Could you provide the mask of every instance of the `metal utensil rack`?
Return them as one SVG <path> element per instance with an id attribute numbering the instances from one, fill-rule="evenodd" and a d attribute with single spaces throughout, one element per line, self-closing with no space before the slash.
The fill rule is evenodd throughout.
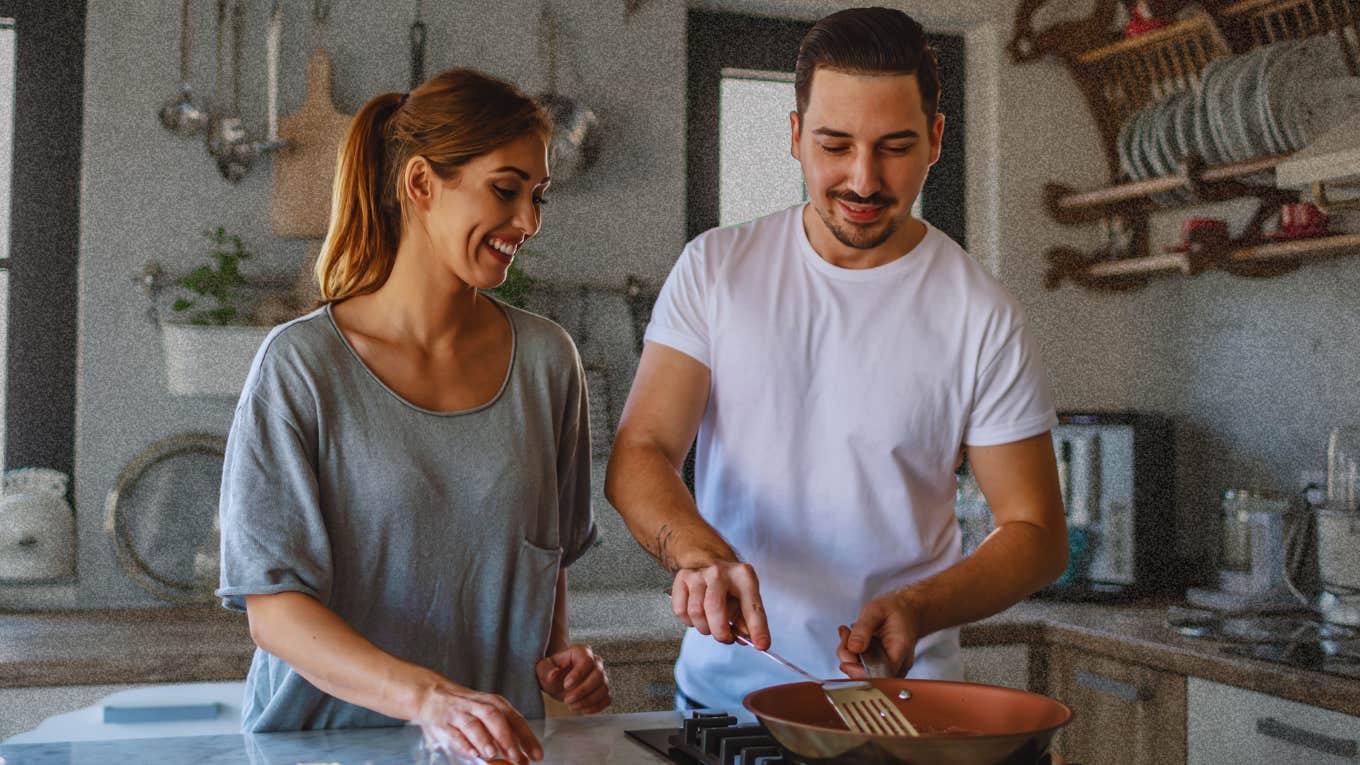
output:
<path id="1" fill-rule="evenodd" d="M 1048 249 L 1045 287 L 1055 289 L 1067 281 L 1096 290 L 1117 291 L 1141 288 L 1154 276 L 1177 273 L 1190 276 L 1211 269 L 1252 277 L 1276 276 L 1299 268 L 1305 259 L 1333 256 L 1360 248 L 1360 234 L 1344 234 L 1271 243 L 1262 236 L 1263 225 L 1281 204 L 1298 200 L 1298 193 L 1246 180 L 1274 174 L 1274 168 L 1291 154 L 1264 156 L 1229 164 L 1207 165 L 1198 156 L 1186 156 L 1173 173 L 1134 181 L 1122 175 L 1118 145 L 1121 127 L 1137 111 L 1177 93 L 1199 87 L 1206 67 L 1214 60 L 1278 42 L 1335 33 L 1351 75 L 1360 75 L 1360 0 L 1240 0 L 1228 3 L 1207 0 L 1168 26 L 1127 39 L 1116 39 L 1108 30 L 1108 14 L 1097 14 L 1084 22 L 1065 22 L 1063 35 L 1033 31 L 1032 18 L 1047 0 L 1023 3 L 1016 14 L 1010 47 L 1013 63 L 1024 63 L 1049 55 L 1058 57 L 1068 68 L 1084 96 L 1100 136 L 1111 184 L 1098 189 L 1078 190 L 1056 182 L 1045 185 L 1046 208 L 1053 219 L 1067 226 L 1101 222 L 1123 233 L 1123 246 L 1090 252 L 1061 247 Z M 1151 214 L 1168 208 L 1166 194 L 1179 191 L 1181 207 L 1251 195 L 1262 203 L 1239 238 L 1191 234 L 1186 252 L 1149 255 L 1148 228 Z M 1069 40 L 1105 40 L 1095 48 L 1074 49 Z"/>

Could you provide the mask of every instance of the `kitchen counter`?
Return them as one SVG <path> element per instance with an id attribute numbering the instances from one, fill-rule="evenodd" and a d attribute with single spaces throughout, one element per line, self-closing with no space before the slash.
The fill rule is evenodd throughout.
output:
<path id="1" fill-rule="evenodd" d="M 253 650 L 244 617 L 213 607 L 0 615 L 0 687 L 179 682 L 239 679 L 245 676 Z M 1218 643 L 1178 635 L 1165 627 L 1166 600 L 1113 606 L 1029 600 L 991 618 L 963 628 L 961 640 L 966 647 L 1022 643 L 1068 646 L 1177 674 L 1199 677 L 1360 717 L 1360 680 L 1224 654 Z M 683 632 L 658 592 L 572 594 L 571 619 L 573 641 L 590 643 L 607 662 L 618 664 L 672 660 Z M 1030 653 L 1041 661 L 1042 649 Z"/>
<path id="2" fill-rule="evenodd" d="M 296 765 L 308 763 L 342 763 L 349 765 L 416 762 L 421 734 L 415 727 L 241 735 L 228 735 L 0 746 L 0 761 L 21 765 L 93 765 L 97 763 L 135 762 L 141 765 L 178 765 L 191 762 L 210 762 L 214 765 Z M 673 712 L 553 718 L 529 722 L 545 748 L 544 765 L 654 765 L 665 761 L 624 735 L 626 729 L 677 727 L 681 716 Z"/>

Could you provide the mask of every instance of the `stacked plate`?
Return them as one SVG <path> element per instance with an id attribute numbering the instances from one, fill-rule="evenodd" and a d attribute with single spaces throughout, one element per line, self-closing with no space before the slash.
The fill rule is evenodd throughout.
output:
<path id="1" fill-rule="evenodd" d="M 1122 169 L 1127 178 L 1135 181 L 1174 173 L 1180 161 L 1193 153 L 1210 165 L 1247 161 L 1262 156 L 1296 151 L 1347 115 L 1360 111 L 1360 77 L 1350 77 L 1339 39 L 1331 34 L 1298 41 L 1282 41 L 1241 55 L 1215 59 L 1205 67 L 1195 88 L 1178 92 L 1135 113 L 1122 127 L 1116 142 Z M 1161 201 L 1188 201 L 1185 193 Z M 1269 174 L 1259 180 L 1266 184 L 1274 184 Z"/>

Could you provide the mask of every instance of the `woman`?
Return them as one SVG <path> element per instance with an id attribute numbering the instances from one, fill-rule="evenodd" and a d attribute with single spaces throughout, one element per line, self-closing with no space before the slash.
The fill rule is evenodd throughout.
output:
<path id="1" fill-rule="evenodd" d="M 271 332 L 254 360 L 229 435 L 221 498 L 223 604 L 247 612 L 257 649 L 247 681 L 242 727 L 250 732 L 420 723 L 432 739 L 462 754 L 522 762 L 542 758 L 542 749 L 520 714 L 542 716 L 541 690 L 583 713 L 598 711 L 610 702 L 604 667 L 587 646 L 567 644 L 566 567 L 592 544 L 596 531 L 590 514 L 588 412 L 580 360 L 567 333 L 546 319 L 506 306 L 478 291 L 502 284 L 517 249 L 538 230 L 547 174 L 548 117 L 531 99 L 505 82 L 466 68 L 441 73 L 408 95 L 392 93 L 372 98 L 354 119 L 340 157 L 330 227 L 316 266 L 324 306 Z"/>

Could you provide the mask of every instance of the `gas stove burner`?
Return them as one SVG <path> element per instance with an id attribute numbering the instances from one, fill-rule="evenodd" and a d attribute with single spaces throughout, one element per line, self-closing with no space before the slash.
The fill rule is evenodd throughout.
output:
<path id="1" fill-rule="evenodd" d="M 740 725 L 736 717 L 721 711 L 701 710 L 691 713 L 679 729 L 629 730 L 626 734 L 666 757 L 670 762 L 682 765 L 797 765 L 783 756 L 774 739 L 762 725 Z"/>
<path id="2" fill-rule="evenodd" d="M 1207 611 L 1174 608 L 1168 612 L 1167 625 L 1180 634 L 1223 642 L 1250 644 L 1293 644 L 1304 642 L 1348 640 L 1357 638 L 1357 630 L 1348 626 L 1319 620 L 1311 615 L 1296 616 L 1276 615 L 1243 615 L 1223 614 Z"/>

